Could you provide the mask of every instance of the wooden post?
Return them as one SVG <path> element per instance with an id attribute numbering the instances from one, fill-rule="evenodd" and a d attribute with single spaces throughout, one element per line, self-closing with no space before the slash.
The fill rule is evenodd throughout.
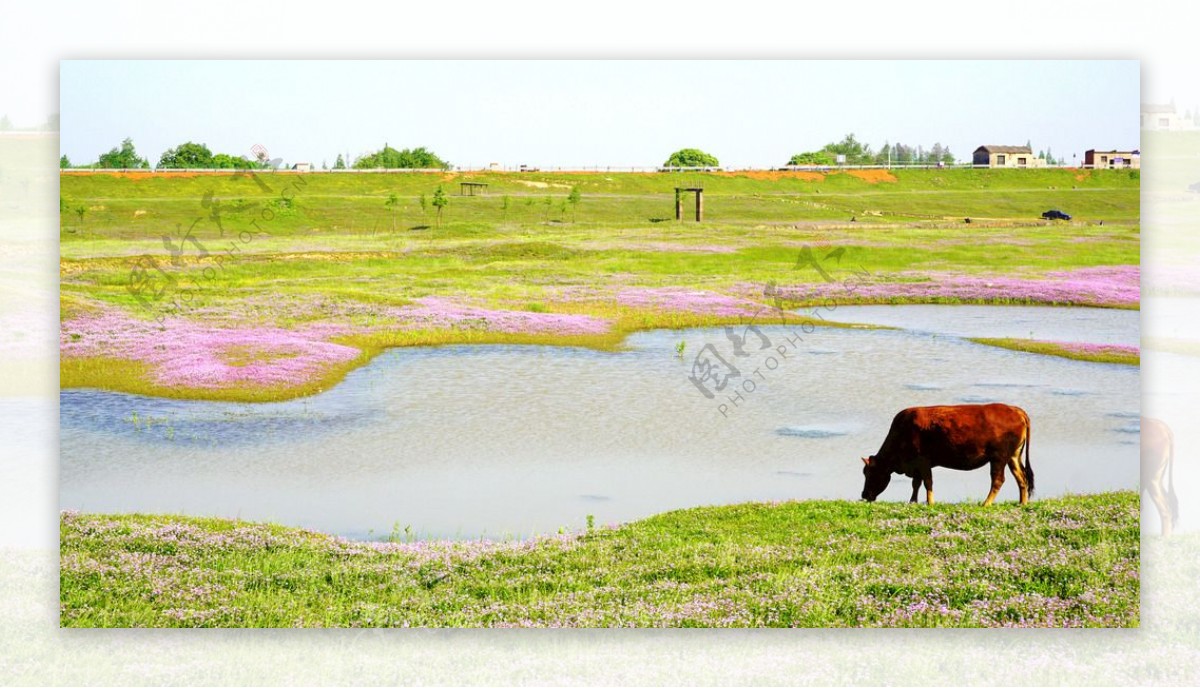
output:
<path id="1" fill-rule="evenodd" d="M 682 220 L 682 197 L 680 188 L 676 188 L 675 193 L 675 218 L 678 222 Z"/>
<path id="2" fill-rule="evenodd" d="M 703 214 L 703 189 L 696 189 L 695 193 L 696 197 L 696 221 L 701 223 Z"/>

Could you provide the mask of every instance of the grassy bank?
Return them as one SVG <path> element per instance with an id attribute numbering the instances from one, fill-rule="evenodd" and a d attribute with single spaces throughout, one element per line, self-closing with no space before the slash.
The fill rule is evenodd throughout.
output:
<path id="1" fill-rule="evenodd" d="M 1113 345 L 1103 345 L 1042 341 L 1014 338 L 970 338 L 973 342 L 1014 350 L 1092 362 L 1132 365 L 1140 365 L 1140 353 L 1136 347 Z"/>
<path id="2" fill-rule="evenodd" d="M 819 303 L 992 303 L 1138 307 L 1138 179 L 1126 172 L 1057 170 L 878 170 L 838 173 L 620 174 L 275 174 L 256 181 L 244 175 L 63 175 L 61 181 L 61 384 L 146 394 L 255 401 L 291 398 L 320 391 L 389 346 L 477 343 L 533 343 L 613 349 L 632 331 L 766 321 L 771 308 L 800 308 Z M 680 180 L 706 188 L 706 222 L 674 222 L 673 188 Z M 432 208 L 420 206 L 439 185 L 452 192 L 465 180 L 489 183 L 489 196 L 452 197 L 439 226 Z M 1051 223 L 1037 218 L 1049 206 L 1072 212 L 1076 221 Z M 573 186 L 583 193 L 577 208 L 566 201 Z"/>
<path id="3" fill-rule="evenodd" d="M 142 515 L 114 516 L 64 513 L 61 519 L 61 624 L 67 626 L 862 626 L 1137 626 L 1139 593 L 1139 499 L 1133 491 L 1038 500 L 1025 508 L 1006 503 L 992 507 L 815 501 L 704 507 L 667 513 L 625 525 L 529 541 L 373 543 L 347 541 L 308 531 L 226 520 Z"/>

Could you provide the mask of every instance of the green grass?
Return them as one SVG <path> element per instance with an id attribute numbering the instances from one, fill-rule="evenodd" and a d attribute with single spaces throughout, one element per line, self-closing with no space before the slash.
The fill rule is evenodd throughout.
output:
<path id="1" fill-rule="evenodd" d="M 1013 338 L 971 338 L 969 340 L 977 343 L 1020 351 L 1084 361 L 1140 366 L 1140 353 L 1121 347 L 1095 347 L 1090 350 L 1081 350 L 1068 344 Z"/>
<path id="2" fill-rule="evenodd" d="M 362 306 L 400 306 L 431 295 L 501 310 L 591 315 L 612 321 L 611 333 L 596 336 L 508 335 L 459 329 L 436 332 L 387 331 L 342 339 L 364 351 L 355 361 L 284 389 L 163 390 L 138 365 L 101 358 L 61 360 L 61 384 L 149 394 L 243 400 L 283 399 L 323 390 L 388 346 L 470 343 L 540 343 L 616 349 L 627 334 L 641 329 L 713 326 L 730 320 L 651 308 L 617 308 L 602 296 L 628 287 L 679 288 L 761 300 L 764 284 L 803 285 L 821 281 L 815 269 L 796 269 L 801 247 L 842 248 L 841 269 L 868 270 L 876 279 L 911 280 L 932 272 L 1036 278 L 1050 271 L 1140 262 L 1139 180 L 1122 171 L 956 169 L 871 171 L 868 180 L 847 172 L 825 175 L 648 173 L 263 174 L 266 191 L 249 178 L 229 175 L 62 175 L 61 195 L 68 208 L 89 207 L 81 221 L 72 211 L 63 214 L 61 226 L 61 312 L 63 318 L 101 304 L 149 319 L 128 286 L 137 256 L 152 255 L 183 284 L 198 285 L 181 316 L 206 322 L 293 327 L 314 321 L 359 327 L 380 325 Z M 489 196 L 451 197 L 441 229 L 432 228 L 432 213 L 422 213 L 416 199 L 441 185 L 454 194 L 459 180 L 487 181 Z M 706 190 L 706 222 L 674 222 L 673 187 L 702 183 Z M 172 266 L 162 237 L 180 241 L 179 230 L 190 228 L 198 244 L 188 243 Z M 584 194 L 575 222 L 556 210 L 574 185 Z M 1074 214 L 1074 222 L 1047 223 L 1038 216 L 1051 206 Z M 563 287 L 591 291 L 602 297 L 583 303 L 560 297 Z M 318 302 L 355 315 L 331 315 L 317 306 L 287 307 Z M 210 217 L 213 199 L 221 203 L 223 231 Z M 394 214 L 384 203 L 393 192 L 403 201 Z M 870 302 L 848 294 L 839 303 Z M 889 296 L 888 303 L 922 302 Z"/>
<path id="3" fill-rule="evenodd" d="M 624 525 L 528 541 L 372 543 L 346 541 L 309 531 L 220 519 L 167 516 L 63 514 L 61 521 L 61 625 L 66 626 L 699 626 L 1137 626 L 1138 620 L 1139 499 L 1133 491 L 1037 500 L 1025 508 L 1008 502 L 993 506 L 813 501 L 705 507 L 670 512 Z"/>
<path id="4" fill-rule="evenodd" d="M 341 234 L 392 234 L 393 219 L 403 232 L 433 224 L 433 213 L 421 211 L 417 197 L 431 194 L 439 185 L 453 192 L 460 180 L 485 181 L 491 186 L 489 196 L 451 197 L 443 222 L 460 233 L 487 232 L 499 225 L 547 227 L 570 220 L 572 213 L 559 211 L 572 185 L 582 192 L 577 222 L 627 226 L 643 225 L 674 217 L 674 187 L 680 183 L 680 174 L 589 173 L 349 174 L 260 175 L 268 190 L 246 177 L 227 175 L 168 176 L 62 175 L 59 193 L 69 207 L 88 207 L 82 222 L 72 212 L 63 216 L 63 242 L 104 238 L 138 238 L 173 229 L 175 222 L 211 217 L 213 199 L 219 202 L 226 237 L 264 228 L 274 236 L 329 232 Z M 1138 222 L 1139 180 L 1125 172 L 1056 170 L 898 170 L 889 174 L 895 181 L 870 183 L 848 173 L 760 179 L 734 174 L 685 174 L 684 183 L 704 185 L 707 222 L 741 225 L 815 220 L 872 223 L 914 220 L 996 219 L 1037 223 L 1041 212 L 1052 206 L 1062 208 L 1081 221 Z M 203 220 L 201 236 L 220 236 L 214 221 Z M 403 201 L 395 212 L 383 203 L 393 192 Z M 280 207 L 283 194 L 291 199 L 289 208 Z M 502 208 L 505 195 L 511 199 L 507 213 Z"/>

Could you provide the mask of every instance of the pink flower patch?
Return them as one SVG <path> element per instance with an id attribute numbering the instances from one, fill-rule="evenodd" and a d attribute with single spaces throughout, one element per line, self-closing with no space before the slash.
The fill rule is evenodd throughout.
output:
<path id="1" fill-rule="evenodd" d="M 1073 353 L 1097 355 L 1114 354 L 1137 356 L 1141 353 L 1138 346 L 1068 342 L 1050 342 L 1063 349 Z"/>
<path id="2" fill-rule="evenodd" d="M 585 315 L 535 312 L 491 309 L 454 303 L 438 297 L 426 297 L 417 300 L 417 304 L 391 309 L 388 314 L 404 323 L 409 327 L 421 329 L 479 329 L 493 332 L 571 335 L 602 334 L 609 330 L 609 324 L 607 320 Z"/>
<path id="3" fill-rule="evenodd" d="M 937 299 L 954 299 L 966 301 L 1012 301 L 1047 304 L 1122 306 L 1136 305 L 1140 302 L 1139 266 L 1105 266 L 1047 273 L 1045 278 L 970 275 L 955 273 L 901 273 L 890 275 L 879 275 L 843 282 L 782 286 L 777 291 L 788 300 L 815 300 L 827 298 L 838 300 Z"/>
<path id="4" fill-rule="evenodd" d="M 166 318 L 162 324 L 132 318 L 114 309 L 104 309 L 97 313 L 77 317 L 61 324 L 60 351 L 64 357 L 111 357 L 142 362 L 153 366 L 155 381 L 162 385 L 213 388 L 237 384 L 268 385 L 296 385 L 304 383 L 331 365 L 349 361 L 361 354 L 357 348 L 324 341 L 326 337 L 344 333 L 346 329 L 328 325 L 313 325 L 292 330 L 272 327 L 252 327 L 230 328 L 201 325 L 181 318 Z"/>
<path id="5" fill-rule="evenodd" d="M 643 288 L 632 287 L 620 289 L 615 295 L 616 301 L 621 305 L 633 307 L 731 316 L 752 315 L 763 307 L 759 304 L 742 299 L 708 291 L 666 287 L 662 288 Z"/>

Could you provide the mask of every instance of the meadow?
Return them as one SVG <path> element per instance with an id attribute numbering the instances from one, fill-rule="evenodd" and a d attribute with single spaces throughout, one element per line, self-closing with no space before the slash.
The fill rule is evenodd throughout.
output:
<path id="1" fill-rule="evenodd" d="M 261 402 L 319 394 L 390 346 L 499 343 L 564 345 L 616 351 L 637 330 L 780 322 L 805 327 L 847 327 L 821 318 L 832 303 L 1035 304 L 1137 309 L 1140 303 L 1138 174 L 1126 171 L 925 169 L 838 172 L 634 173 L 95 174 L 64 173 L 61 178 L 61 384 L 166 397 Z M 284 526 L 172 515 L 63 513 L 60 520 L 62 626 L 1135 626 L 1138 618 L 1138 495 L 1117 492 L 1036 500 L 1028 507 L 807 501 L 698 507 L 627 523 L 512 541 L 416 540 L 397 530 L 387 541 L 353 541 Z M 977 343 L 1092 361 L 1136 365 L 1138 351 L 1016 339 L 983 339 Z M 674 220 L 675 186 L 705 187 L 705 222 Z M 462 181 L 487 183 L 487 195 L 456 196 Z M 1069 223 L 1039 219 L 1051 207 L 1074 215 Z M 441 212 L 431 203 L 439 187 L 449 196 Z"/>
<path id="2" fill-rule="evenodd" d="M 70 627 L 236 626 L 241 627 L 343 626 L 638 627 L 908 627 L 1127 627 L 1139 625 L 1139 499 L 1133 491 L 1038 500 L 1023 508 L 1009 502 L 991 506 L 809 501 L 704 507 L 666 513 L 639 521 L 522 541 L 410 542 L 397 532 L 389 542 L 348 541 L 309 531 L 232 520 L 140 515 L 88 515 L 66 512 L 61 515 L 60 625 Z"/>
<path id="3" fill-rule="evenodd" d="M 796 310 L 824 303 L 998 303 L 1139 307 L 1139 176 L 1137 171 L 928 169 L 896 171 L 695 173 L 476 173 L 64 174 L 61 179 L 61 385 L 190 398 L 265 401 L 319 393 L 388 347 L 469 343 L 540 343 L 616 349 L 631 331 L 757 322 L 826 323 Z M 705 188 L 705 222 L 674 221 L 674 187 L 700 185 Z M 486 195 L 456 196 L 462 181 L 488 184 Z M 1073 214 L 1071 222 L 1044 222 L 1039 215 L 1051 207 Z M 430 200 L 440 186 L 450 200 L 440 216 Z"/>

